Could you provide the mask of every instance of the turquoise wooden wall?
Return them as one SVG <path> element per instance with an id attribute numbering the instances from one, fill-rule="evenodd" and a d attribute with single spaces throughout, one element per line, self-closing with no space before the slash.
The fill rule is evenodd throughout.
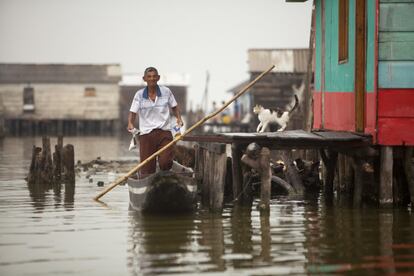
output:
<path id="1" fill-rule="evenodd" d="M 325 61 L 325 75 L 324 92 L 354 92 L 355 80 L 355 0 L 350 0 L 349 3 L 348 52 L 348 62 L 341 64 L 338 61 L 338 10 L 339 0 L 316 0 L 316 24 L 315 77 L 315 91 L 322 91 L 322 55 L 324 55 Z M 367 92 L 374 92 L 375 72 L 375 0 L 367 0 L 367 23 L 366 76 L 366 88 Z M 323 37 L 322 14 L 324 12 L 325 20 L 324 25 L 325 33 Z M 325 42 L 325 50 L 322 54 L 322 45 L 323 39 Z M 324 1 L 324 11 L 322 11 L 322 1 Z"/>
<path id="2" fill-rule="evenodd" d="M 341 64 L 338 63 L 338 0 L 325 1 L 325 92 L 353 92 L 355 83 L 355 6 L 355 0 L 349 0 L 349 6 L 348 49 L 348 62 Z"/>
<path id="3" fill-rule="evenodd" d="M 379 88 L 414 88 L 414 0 L 380 0 L 379 28 L 378 61 L 378 72 L 379 78 L 378 80 Z"/>

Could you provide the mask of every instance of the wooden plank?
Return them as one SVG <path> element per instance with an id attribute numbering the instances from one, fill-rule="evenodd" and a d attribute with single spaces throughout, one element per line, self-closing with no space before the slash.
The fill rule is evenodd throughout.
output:
<path id="1" fill-rule="evenodd" d="M 414 51 L 411 50 L 414 48 L 414 32 L 379 32 L 379 55 L 378 59 L 384 61 L 394 61 L 399 60 L 410 61 L 414 60 Z"/>
<path id="2" fill-rule="evenodd" d="M 379 88 L 414 88 L 414 61 L 379 61 L 378 66 L 378 82 Z"/>
<path id="3" fill-rule="evenodd" d="M 379 31 L 414 31 L 414 3 L 381 3 L 380 6 L 379 27 Z"/>
<path id="4" fill-rule="evenodd" d="M 209 142 L 224 143 L 230 144 L 232 141 L 229 137 L 226 137 L 222 135 L 190 135 L 183 137 L 182 141 L 201 142 Z"/>
<path id="5" fill-rule="evenodd" d="M 379 55 L 378 59 L 382 61 L 402 61 L 400 60 L 409 61 L 414 61 L 414 51 L 412 50 L 414 47 L 414 41 L 409 41 L 411 42 L 383 42 L 378 44 L 379 46 Z"/>
<path id="6" fill-rule="evenodd" d="M 313 132 L 316 134 L 322 137 L 327 141 L 357 141 L 366 139 L 369 136 L 363 136 L 355 134 L 350 132 L 336 131 L 322 131 L 318 132 Z"/>
<path id="7" fill-rule="evenodd" d="M 391 117 L 414 118 L 414 88 L 412 89 L 380 89 L 378 95 L 378 117 Z"/>
<path id="8" fill-rule="evenodd" d="M 414 40 L 414 32 L 380 32 L 378 37 L 378 41 L 379 43 L 392 42 L 413 42 Z"/>
<path id="9" fill-rule="evenodd" d="M 381 0 L 378 2 L 383 3 L 414 3 L 414 0 Z"/>
<path id="10" fill-rule="evenodd" d="M 383 145 L 399 145 L 414 146 L 414 131 L 411 130 L 414 125 L 414 118 L 387 118 L 379 117 L 378 120 L 378 144 Z"/>

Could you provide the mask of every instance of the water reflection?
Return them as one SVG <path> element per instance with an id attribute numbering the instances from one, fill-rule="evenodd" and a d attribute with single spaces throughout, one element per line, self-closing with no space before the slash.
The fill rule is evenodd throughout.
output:
<path id="1" fill-rule="evenodd" d="M 409 210 L 400 209 L 386 210 L 373 208 L 369 209 L 359 209 L 333 207 L 321 209 L 320 222 L 310 227 L 307 240 L 308 255 L 309 263 L 308 268 L 310 272 L 318 273 L 343 272 L 351 272 L 357 275 L 371 273 L 388 274 L 410 272 L 414 272 L 414 238 L 413 233 L 414 225 L 413 216 Z"/>
<path id="2" fill-rule="evenodd" d="M 132 211 L 130 213 L 129 246 L 127 264 L 132 275 L 151 274 L 168 271 L 177 273 L 185 271 L 187 265 L 193 265 L 198 262 L 197 258 L 193 258 L 191 253 L 195 244 L 194 236 L 197 232 L 196 230 L 195 217 L 190 215 L 175 217 L 165 216 L 145 215 Z"/>
<path id="3" fill-rule="evenodd" d="M 46 206 L 50 205 L 49 200 L 53 201 L 55 208 L 62 205 L 62 194 L 61 187 L 64 186 L 63 207 L 67 210 L 73 209 L 75 194 L 75 185 L 67 183 L 63 184 L 58 184 L 50 185 L 42 183 L 27 183 L 29 194 L 31 199 L 31 203 L 37 212 L 44 210 Z"/>

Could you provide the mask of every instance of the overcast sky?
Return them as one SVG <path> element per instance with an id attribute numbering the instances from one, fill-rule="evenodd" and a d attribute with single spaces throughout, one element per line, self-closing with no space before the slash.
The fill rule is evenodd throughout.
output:
<path id="1" fill-rule="evenodd" d="M 0 0 L 0 63 L 120 63 L 124 73 L 142 72 L 144 68 L 151 65 L 157 67 L 161 73 L 181 73 L 190 75 L 189 92 L 189 100 L 195 105 L 200 104 L 205 84 L 205 71 L 210 71 L 209 99 L 218 101 L 230 98 L 227 90 L 248 78 L 247 50 L 251 48 L 297 48 L 308 47 L 311 10 L 311 0 L 304 3 L 286 3 L 282 0 L 96 0 Z"/>

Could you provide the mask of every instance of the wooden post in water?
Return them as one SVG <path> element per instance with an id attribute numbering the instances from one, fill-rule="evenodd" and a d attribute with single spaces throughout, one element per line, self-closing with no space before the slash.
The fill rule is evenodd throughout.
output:
<path id="1" fill-rule="evenodd" d="M 64 174 L 64 179 L 65 183 L 69 183 L 73 185 L 75 184 L 75 177 L 74 164 L 75 166 L 74 157 L 74 149 L 73 145 L 69 144 L 68 144 L 63 147 L 62 152 L 62 167 Z"/>
<path id="2" fill-rule="evenodd" d="M 60 184 L 62 177 L 62 157 L 63 141 L 63 137 L 60 135 L 58 136 L 57 145 L 55 145 L 55 151 L 53 154 L 53 164 L 54 168 L 53 170 L 54 174 L 55 184 Z"/>
<path id="3" fill-rule="evenodd" d="M 328 200 L 332 200 L 333 196 L 333 186 L 336 166 L 338 157 L 338 153 L 329 149 L 326 154 L 325 150 L 321 149 L 320 154 L 326 168 L 326 175 L 324 181 L 324 190 L 325 198 Z"/>
<path id="4" fill-rule="evenodd" d="M 211 173 L 209 169 L 209 164 L 210 154 L 207 150 L 203 149 L 203 166 L 202 171 L 203 169 L 202 188 L 202 204 L 207 207 L 210 201 L 209 197 L 210 195 L 210 191 L 209 193 L 210 188 L 209 183 L 210 185 L 210 178 L 212 177 Z"/>
<path id="5" fill-rule="evenodd" d="M 226 181 L 227 166 L 226 145 L 218 143 L 200 143 L 197 155 L 197 169 L 196 171 L 198 176 L 202 182 L 201 188 L 202 192 L 202 204 L 209 207 L 210 210 L 214 212 L 220 212 L 223 206 L 224 192 L 225 181 Z M 202 172 L 201 176 L 197 171 L 198 171 Z"/>
<path id="6" fill-rule="evenodd" d="M 359 158 L 358 157 L 354 157 L 352 163 L 352 164 L 354 171 L 354 185 L 353 206 L 356 207 L 360 207 L 362 202 L 362 195 L 364 183 L 363 178 L 363 173 L 362 169 L 363 161 Z"/>
<path id="7" fill-rule="evenodd" d="M 233 190 L 233 199 L 235 200 L 241 195 L 242 191 L 243 175 L 242 177 L 241 165 L 240 161 L 242 156 L 242 152 L 241 145 L 237 144 L 238 143 L 233 143 L 231 148 L 232 154 L 232 168 Z M 238 203 L 242 203 L 242 201 L 238 201 Z"/>
<path id="8" fill-rule="evenodd" d="M 40 181 L 40 161 L 41 159 L 40 154 L 42 150 L 40 147 L 36 147 L 34 144 L 32 151 L 32 156 L 30 168 L 28 178 L 27 176 L 27 180 L 29 184 L 34 183 L 39 183 Z"/>
<path id="9" fill-rule="evenodd" d="M 413 156 L 413 151 L 414 147 L 405 147 L 404 154 L 404 161 L 403 159 L 404 165 L 404 169 L 408 186 L 410 194 L 410 196 L 411 204 L 414 205 L 414 169 L 412 160 Z"/>
<path id="10" fill-rule="evenodd" d="M 270 151 L 268 148 L 264 147 L 261 149 L 260 156 L 260 160 L 259 160 L 261 171 L 260 170 L 261 180 L 261 198 L 259 206 L 260 211 L 261 210 L 269 210 L 270 199 L 271 191 L 271 179 L 272 173 L 271 175 L 270 158 Z"/>
<path id="11" fill-rule="evenodd" d="M 284 150 L 282 151 L 281 152 L 281 157 L 285 165 L 286 169 L 286 173 L 285 173 L 287 180 L 287 182 L 291 184 L 294 188 L 296 193 L 300 195 L 304 194 L 304 186 L 301 177 L 300 177 L 296 168 L 293 163 L 292 157 L 291 150 Z"/>
<path id="12" fill-rule="evenodd" d="M 380 173 L 380 182 L 379 197 L 379 201 L 380 205 L 385 207 L 393 204 L 393 148 L 389 146 L 381 146 L 380 168 L 381 166 Z"/>
<path id="13" fill-rule="evenodd" d="M 50 138 L 45 136 L 43 137 L 42 138 L 42 142 L 41 163 L 41 178 L 44 184 L 47 184 L 51 185 L 53 182 L 53 164 L 51 152 L 50 142 Z"/>
<path id="14" fill-rule="evenodd" d="M 221 212 L 223 207 L 224 190 L 226 175 L 227 161 L 227 157 L 224 149 L 224 152 L 220 153 L 212 153 L 211 162 L 214 163 L 210 165 L 215 168 L 214 169 L 211 185 L 210 192 L 210 209 L 214 212 Z M 223 145 L 223 146 L 225 150 L 225 145 Z"/>

